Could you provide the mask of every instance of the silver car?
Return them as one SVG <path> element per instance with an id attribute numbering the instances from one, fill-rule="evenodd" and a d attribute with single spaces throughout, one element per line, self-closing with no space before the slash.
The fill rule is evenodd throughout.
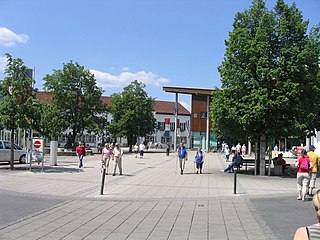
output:
<path id="1" fill-rule="evenodd" d="M 0 140 L 0 162 L 10 162 L 10 156 L 11 146 L 11 142 L 7 141 Z M 18 161 L 21 163 L 26 163 L 26 158 L 27 150 L 23 149 L 17 145 L 14 145 L 14 161 Z"/>

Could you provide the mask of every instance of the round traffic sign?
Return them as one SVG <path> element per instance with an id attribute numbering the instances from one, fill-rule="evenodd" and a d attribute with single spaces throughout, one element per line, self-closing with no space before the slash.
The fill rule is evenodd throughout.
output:
<path id="1" fill-rule="evenodd" d="M 36 148 L 40 148 L 41 146 L 41 142 L 38 140 L 37 139 L 34 143 L 34 147 Z"/>

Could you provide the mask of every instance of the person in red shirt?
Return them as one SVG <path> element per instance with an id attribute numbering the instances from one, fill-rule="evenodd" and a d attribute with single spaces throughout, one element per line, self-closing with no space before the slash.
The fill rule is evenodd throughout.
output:
<path id="1" fill-rule="evenodd" d="M 308 189 L 308 185 L 310 177 L 309 172 L 309 170 L 312 166 L 312 162 L 309 158 L 305 149 L 304 148 L 301 152 L 301 157 L 297 160 L 296 164 L 298 168 L 297 177 L 297 187 L 299 194 L 297 199 L 300 200 L 305 201 L 305 197 L 307 193 Z"/>
<path id="2" fill-rule="evenodd" d="M 86 151 L 83 143 L 80 142 L 76 149 L 76 155 L 78 156 L 80 164 L 79 162 L 79 168 L 82 168 L 83 166 L 83 160 L 85 155 L 86 157 Z"/>
<path id="3" fill-rule="evenodd" d="M 277 166 L 278 165 L 282 166 L 282 174 L 284 174 L 285 170 L 285 169 L 289 169 L 290 173 L 292 169 L 291 168 L 290 164 L 287 164 L 285 159 L 283 158 L 283 154 L 281 153 L 279 153 L 277 158 L 274 159 Z M 290 175 L 289 172 L 288 174 Z"/>

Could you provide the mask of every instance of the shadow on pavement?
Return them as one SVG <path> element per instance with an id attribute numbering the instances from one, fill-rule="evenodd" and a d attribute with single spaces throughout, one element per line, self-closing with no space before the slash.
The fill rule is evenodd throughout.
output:
<path id="1" fill-rule="evenodd" d="M 53 167 L 44 166 L 43 171 L 43 173 L 78 173 L 83 172 L 83 169 L 79 168 L 69 168 L 61 167 L 57 166 Z M 40 165 L 39 167 L 38 165 L 36 166 L 32 166 L 31 171 L 31 172 L 36 173 L 42 173 L 42 169 Z M 26 168 L 26 166 L 17 166 L 19 167 L 15 167 L 13 171 L 29 171 L 29 168 Z M 8 166 L 0 169 L 0 171 L 3 170 L 10 170 L 10 166 Z M 87 168 L 93 168 L 91 167 L 84 167 Z"/>

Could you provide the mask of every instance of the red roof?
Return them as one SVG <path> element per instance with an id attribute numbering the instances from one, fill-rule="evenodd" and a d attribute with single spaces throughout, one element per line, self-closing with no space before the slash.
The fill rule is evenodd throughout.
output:
<path id="1" fill-rule="evenodd" d="M 155 103 L 155 112 L 161 114 L 175 114 L 175 102 L 162 101 L 156 100 Z M 178 104 L 178 114 L 181 115 L 191 115 L 191 113 L 184 107 L 179 103 Z"/>
<path id="2" fill-rule="evenodd" d="M 172 102 L 155 100 L 155 106 L 154 110 L 156 113 L 163 114 L 175 114 L 175 102 Z M 46 92 L 41 92 L 41 91 L 36 94 L 37 99 L 42 100 L 48 103 L 51 103 L 52 97 L 50 93 Z M 179 103 L 178 104 L 178 114 L 181 115 L 191 115 L 191 113 L 184 107 Z M 101 99 L 102 103 L 107 106 L 110 105 L 110 97 L 108 96 L 102 96 Z"/>
<path id="3" fill-rule="evenodd" d="M 36 98 L 40 100 L 42 100 L 48 103 L 51 103 L 52 99 L 52 97 L 50 93 L 46 92 L 42 92 L 38 91 L 36 94 Z"/>

